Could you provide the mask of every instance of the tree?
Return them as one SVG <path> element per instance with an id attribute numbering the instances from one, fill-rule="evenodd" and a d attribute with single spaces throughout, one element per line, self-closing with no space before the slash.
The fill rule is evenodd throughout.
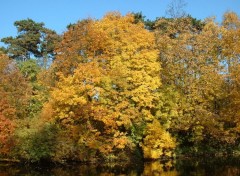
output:
<path id="1" fill-rule="evenodd" d="M 36 60 L 31 59 L 24 62 L 20 62 L 18 65 L 19 70 L 22 74 L 23 76 L 29 84 L 31 86 L 32 94 L 30 97 L 30 101 L 27 109 L 28 113 L 28 117 L 32 117 L 36 116 L 41 112 L 43 105 L 44 102 L 47 101 L 49 92 L 48 88 L 41 82 L 41 78 L 42 79 L 40 75 L 43 75 L 46 71 L 47 70 L 42 70 L 40 66 L 38 65 Z"/>
<path id="2" fill-rule="evenodd" d="M 0 102 L 3 103 L 1 107 L 0 110 L 3 114 L 4 116 L 12 119 L 17 118 L 23 118 L 27 116 L 27 108 L 29 104 L 29 99 L 31 95 L 31 89 L 19 70 L 18 71 L 17 65 L 15 62 L 10 60 L 6 55 L 2 54 L 0 56 L 1 63 L 0 66 L 0 94 L 2 94 L 2 98 L 1 98 Z M 9 109 L 13 109 L 8 112 L 4 113 Z M 3 105 L 4 103 L 8 104 L 7 106 Z"/>
<path id="3" fill-rule="evenodd" d="M 18 60 L 23 61 L 30 60 L 28 59 L 35 57 L 43 60 L 41 62 L 44 67 L 46 67 L 48 63 L 48 58 L 53 58 L 55 53 L 54 52 L 54 47 L 55 43 L 59 41 L 60 37 L 53 31 L 44 27 L 44 23 L 40 23 L 36 22 L 31 19 L 28 19 L 24 20 L 17 21 L 13 24 L 17 27 L 18 35 L 15 37 L 7 37 L 2 39 L 1 41 L 8 45 L 7 50 L 10 57 Z"/>
<path id="4" fill-rule="evenodd" d="M 220 115 L 220 101 L 225 98 L 224 89 L 224 77 L 221 73 L 225 72 L 222 66 L 222 61 L 220 57 L 221 40 L 220 36 L 221 32 L 221 28 L 211 19 L 198 23 L 203 25 L 196 25 L 195 20 L 188 16 L 186 17 L 171 19 L 161 18 L 156 23 L 156 28 L 155 33 L 157 46 L 159 49 L 159 59 L 162 64 L 162 70 L 160 74 L 162 79 L 163 88 L 162 92 L 168 93 L 161 97 L 164 98 L 171 95 L 172 101 L 176 101 L 173 105 L 171 101 L 164 101 L 160 114 L 160 118 L 163 124 L 168 124 L 166 125 L 172 133 L 177 135 L 180 142 L 184 145 L 191 145 L 195 147 L 207 140 L 204 136 L 211 136 L 213 141 L 220 141 L 224 143 L 230 139 L 228 135 L 223 135 L 222 125 Z M 170 95 L 169 90 L 173 90 Z"/>
<path id="5" fill-rule="evenodd" d="M 97 21 L 89 19 L 81 21 L 73 26 L 64 34 L 63 39 L 57 50 L 58 55 L 53 65 L 58 80 L 52 92 L 50 100 L 46 107 L 50 106 L 53 111 L 52 116 L 48 118 L 56 121 L 62 125 L 63 130 L 70 134 L 73 144 L 75 140 L 76 146 L 75 151 L 79 153 L 81 161 L 88 152 L 88 160 L 95 159 L 98 152 L 104 159 L 116 159 L 124 151 L 133 151 L 140 143 L 144 137 L 145 127 L 152 123 L 156 114 L 160 96 L 159 89 L 161 82 L 159 77 L 160 65 L 157 61 L 157 51 L 155 47 L 154 34 L 143 28 L 145 26 L 141 23 L 135 23 L 134 17 L 131 15 L 122 16 L 118 13 L 108 13 L 103 19 Z M 121 155 L 128 159 L 127 152 Z M 162 131 L 166 130 L 158 128 Z"/>
<path id="6" fill-rule="evenodd" d="M 1 59 L 0 66 L 0 107 L 0 154 L 7 154 L 11 151 L 15 144 L 13 138 L 14 133 L 17 126 L 16 124 L 16 120 L 26 117 L 27 113 L 27 108 L 29 101 L 29 94 L 31 94 L 30 88 L 21 74 L 17 68 L 16 63 L 12 62 L 5 54 L 0 54 L 0 61 Z"/>
<path id="7" fill-rule="evenodd" d="M 186 11 L 185 13 L 184 9 L 186 5 L 187 4 L 183 1 L 185 0 L 172 0 L 170 4 L 169 3 L 168 7 L 166 11 L 166 14 L 170 16 L 170 17 L 175 19 L 178 18 L 182 18 L 186 16 Z"/>
<path id="8" fill-rule="evenodd" d="M 222 110 L 221 112 L 222 120 L 225 124 L 224 127 L 230 137 L 231 135 L 235 142 L 239 138 L 239 116 L 240 118 L 239 103 L 240 98 L 239 95 L 239 68 L 240 64 L 239 60 L 240 52 L 239 42 L 240 32 L 240 18 L 236 13 L 232 12 L 226 12 L 223 17 L 222 27 L 223 31 L 222 34 L 221 57 L 225 69 L 224 73 L 225 87 L 226 97 L 222 103 Z"/>

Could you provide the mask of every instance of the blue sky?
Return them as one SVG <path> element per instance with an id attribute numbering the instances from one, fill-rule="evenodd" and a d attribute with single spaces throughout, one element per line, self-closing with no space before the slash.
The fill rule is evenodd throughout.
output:
<path id="1" fill-rule="evenodd" d="M 44 22 L 45 26 L 56 31 L 60 34 L 66 30 L 66 26 L 70 23 L 73 23 L 81 19 L 90 17 L 100 19 L 106 12 L 113 11 L 119 11 L 123 14 L 130 12 L 141 12 L 149 19 L 154 19 L 157 17 L 161 17 L 166 15 L 166 8 L 172 0 L 2 0 L 1 4 L 0 19 L 0 38 L 8 36 L 16 36 L 16 29 L 13 24 L 15 21 L 23 19 L 30 18 L 37 22 Z M 240 0 L 185 0 L 186 4 L 185 11 L 189 14 L 198 19 L 203 19 L 212 16 L 216 16 L 217 21 L 221 21 L 223 13 L 227 11 L 233 11 L 240 15 Z"/>

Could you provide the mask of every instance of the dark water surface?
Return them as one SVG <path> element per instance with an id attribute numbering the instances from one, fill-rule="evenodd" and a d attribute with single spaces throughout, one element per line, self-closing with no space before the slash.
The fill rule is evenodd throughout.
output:
<path id="1" fill-rule="evenodd" d="M 127 166 L 121 163 L 117 164 L 96 165 L 90 164 L 86 165 L 80 164 L 73 164 L 66 166 L 62 166 L 36 165 L 11 165 L 4 163 L 0 163 L 0 176 L 77 176 L 81 175 L 98 176 L 96 175 L 105 176 L 123 175 L 138 176 L 155 176 L 159 175 L 166 176 L 240 176 L 240 158 L 236 159 L 216 158 L 210 157 L 208 158 L 200 159 L 194 158 L 188 159 L 184 159 L 173 161 L 164 161 L 147 162 L 139 164 L 133 164 Z"/>

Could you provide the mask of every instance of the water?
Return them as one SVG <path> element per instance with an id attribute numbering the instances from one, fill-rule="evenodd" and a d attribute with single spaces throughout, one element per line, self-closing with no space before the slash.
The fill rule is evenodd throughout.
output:
<path id="1" fill-rule="evenodd" d="M 198 159 L 194 158 L 190 159 L 184 159 L 173 161 L 164 161 L 147 162 L 139 164 L 134 164 L 126 166 L 124 163 L 100 165 L 96 165 L 90 164 L 87 165 L 73 164 L 66 166 L 41 166 L 36 164 L 34 165 L 12 165 L 1 163 L 0 166 L 0 176 L 77 176 L 81 175 L 98 176 L 111 176 L 118 175 L 122 176 L 126 175 L 133 176 L 159 176 L 157 175 L 166 176 L 240 176 L 240 159 L 213 158 L 209 157 L 210 158 Z"/>

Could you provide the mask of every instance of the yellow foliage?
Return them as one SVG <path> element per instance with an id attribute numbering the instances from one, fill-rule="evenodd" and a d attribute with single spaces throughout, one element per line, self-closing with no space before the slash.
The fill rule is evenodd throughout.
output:
<path id="1" fill-rule="evenodd" d="M 167 131 L 165 131 L 157 120 L 152 121 L 154 122 L 148 124 L 146 130 L 145 128 L 145 133 L 146 137 L 145 137 L 141 146 L 143 150 L 144 156 L 144 158 L 155 159 L 157 159 L 163 156 L 166 156 L 171 157 L 172 155 L 172 151 L 175 149 L 176 145 L 176 144 L 173 138 Z"/>
<path id="2" fill-rule="evenodd" d="M 154 34 L 146 30 L 142 24 L 134 24 L 134 19 L 132 15 L 122 16 L 118 13 L 113 12 L 106 15 L 100 20 L 85 20 L 78 23 L 71 28 L 64 34 L 63 39 L 56 51 L 58 54 L 51 70 L 56 71 L 55 75 L 59 80 L 52 89 L 50 101 L 46 107 L 50 106 L 53 110 L 53 118 L 67 129 L 71 130 L 71 126 L 79 126 L 79 131 L 74 131 L 79 135 L 78 145 L 87 147 L 89 149 L 96 149 L 105 154 L 113 152 L 115 150 L 123 150 L 127 147 L 130 148 L 135 145 L 131 143 L 128 132 L 133 124 L 146 121 L 151 121 L 154 117 L 152 113 L 158 100 L 160 95 L 158 89 L 161 84 L 159 76 L 160 64 L 157 62 L 158 52 L 155 48 Z M 120 128 L 126 130 L 120 133 Z M 70 136 L 76 136 L 71 132 Z"/>

